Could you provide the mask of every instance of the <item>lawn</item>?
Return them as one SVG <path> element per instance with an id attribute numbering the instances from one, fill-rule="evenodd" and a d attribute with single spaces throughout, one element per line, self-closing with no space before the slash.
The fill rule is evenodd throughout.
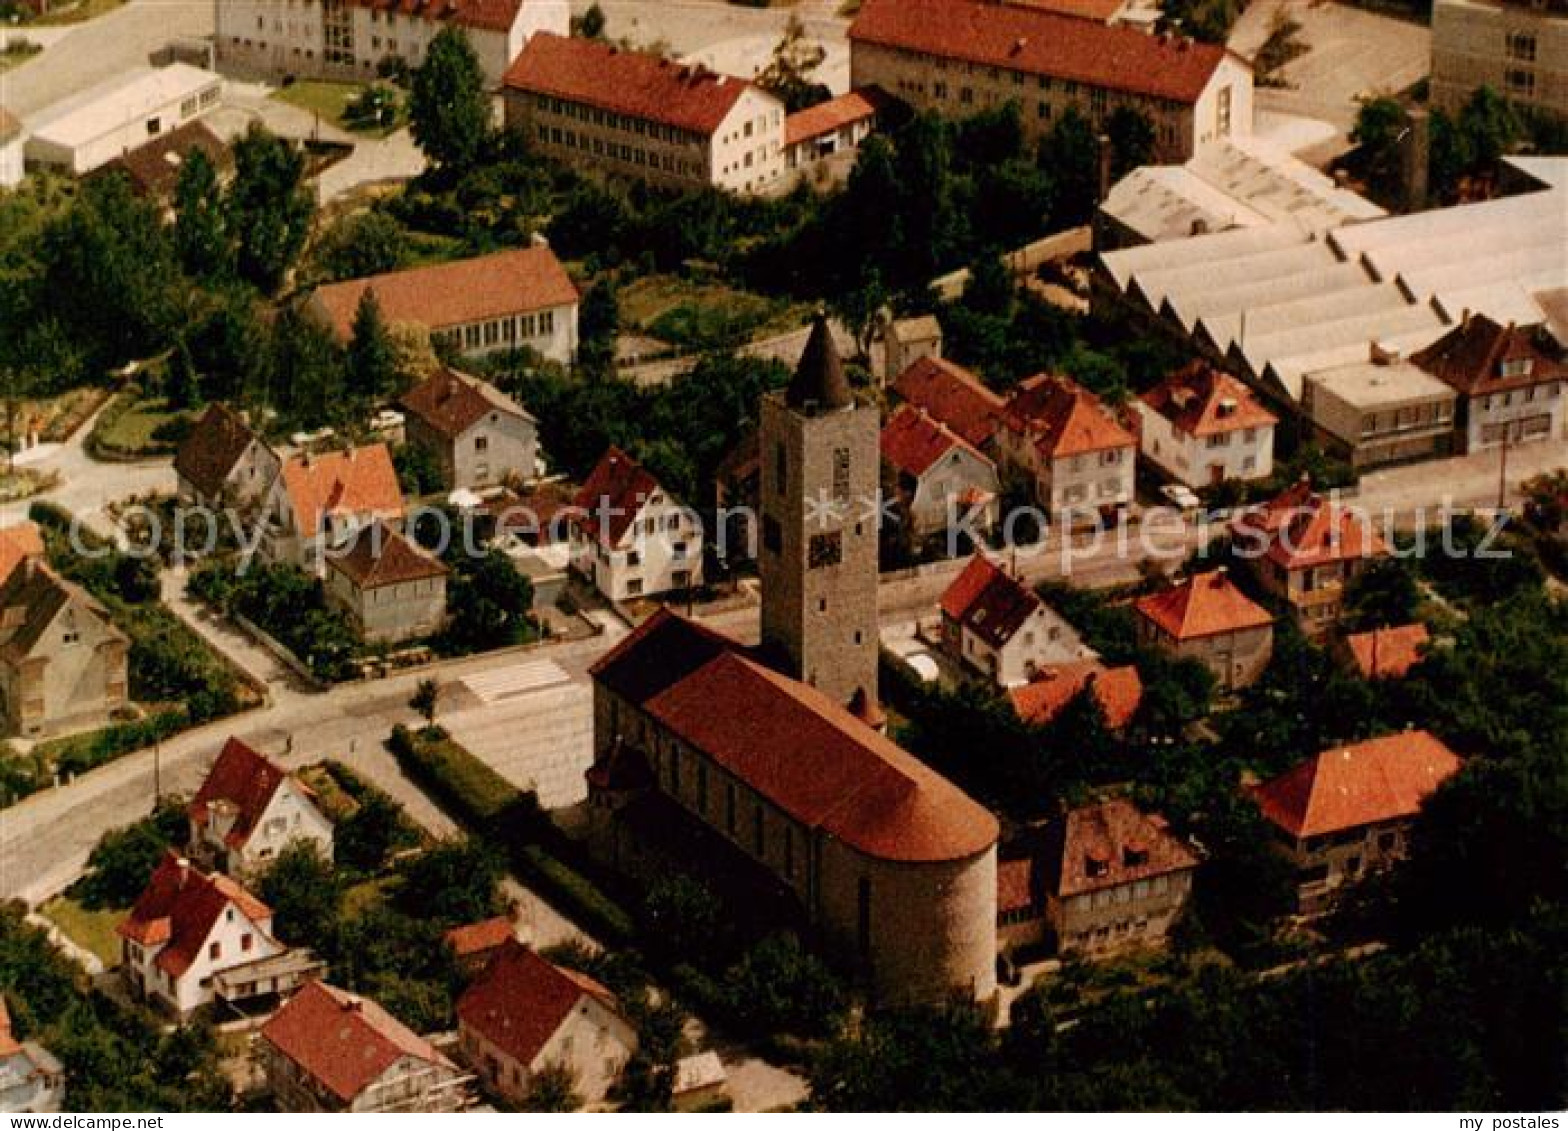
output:
<path id="1" fill-rule="evenodd" d="M 298 80 L 274 92 L 273 98 L 317 115 L 324 121 L 339 128 L 368 136 L 385 137 L 406 123 L 406 111 L 400 106 L 392 126 L 383 128 L 350 121 L 347 115 L 349 107 L 367 88 L 365 84 L 316 80 Z"/>
<path id="2" fill-rule="evenodd" d="M 41 907 L 41 913 L 55 924 L 73 942 L 97 956 L 108 969 L 120 963 L 120 943 L 115 928 L 126 915 L 126 909 L 89 910 L 68 896 L 56 896 Z"/>
<path id="3" fill-rule="evenodd" d="M 57 26 L 81 23 L 105 15 L 121 6 L 126 0 L 81 0 L 74 5 L 57 5 L 54 10 L 44 15 L 26 21 L 28 26 Z"/>
<path id="4" fill-rule="evenodd" d="M 89 439 L 89 445 L 95 454 L 128 457 L 163 455 L 172 453 L 178 445 L 183 423 L 192 420 L 193 414 L 188 410 L 171 408 L 163 397 L 134 398 L 127 392 L 100 416 Z"/>
<path id="5" fill-rule="evenodd" d="M 670 275 L 654 275 L 640 278 L 623 289 L 619 296 L 622 322 L 624 327 L 688 349 L 706 349 L 737 345 L 797 328 L 806 322 L 805 306 L 742 291 L 714 282 L 703 282 Z"/>

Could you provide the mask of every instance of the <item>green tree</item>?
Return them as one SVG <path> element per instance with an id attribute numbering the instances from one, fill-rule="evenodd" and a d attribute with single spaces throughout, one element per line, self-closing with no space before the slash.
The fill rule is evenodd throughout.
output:
<path id="1" fill-rule="evenodd" d="M 376 790 L 362 797 L 353 813 L 337 825 L 334 837 L 334 856 L 339 866 L 353 872 L 364 874 L 377 872 L 385 865 L 391 853 L 410 844 L 411 837 L 400 808 L 388 797 Z"/>
<path id="2" fill-rule="evenodd" d="M 651 885 L 644 894 L 642 911 L 650 950 L 675 960 L 700 965 L 704 959 L 724 951 L 724 924 L 723 907 L 718 897 L 709 887 L 688 875 L 677 873 L 663 877 Z"/>
<path id="3" fill-rule="evenodd" d="M 1473 91 L 1459 111 L 1457 124 L 1474 173 L 1489 173 L 1495 170 L 1501 157 L 1517 145 L 1523 132 L 1519 116 L 1511 104 L 1488 85 L 1482 85 Z"/>
<path id="4" fill-rule="evenodd" d="M 199 316 L 185 338 L 194 368 L 200 373 L 204 392 L 209 399 L 231 401 L 260 392 L 267 370 L 268 343 L 266 330 L 258 316 L 254 296 L 246 287 L 236 285 L 215 295 L 212 307 Z"/>
<path id="5" fill-rule="evenodd" d="M 440 490 L 443 484 L 442 471 L 432 452 L 428 448 L 418 445 L 405 443 L 394 449 L 393 460 L 400 486 L 405 494 L 417 497 L 434 494 Z"/>
<path id="6" fill-rule="evenodd" d="M 583 1103 L 577 1091 L 577 1078 L 573 1070 L 563 1062 L 554 1061 L 545 1064 L 531 1078 L 528 1090 L 522 1101 L 522 1110 L 529 1112 L 555 1113 L 576 1111 Z"/>
<path id="7" fill-rule="evenodd" d="M 215 168 L 204 152 L 198 149 L 192 151 L 181 167 L 175 193 L 174 245 L 186 273 L 200 279 L 221 279 L 233 271 L 234 253 L 224 215 L 223 198 Z"/>
<path id="8" fill-rule="evenodd" d="M 1147 115 L 1135 107 L 1123 104 L 1117 107 L 1109 117 L 1106 131 L 1112 150 L 1113 177 L 1119 178 L 1136 168 L 1149 164 L 1154 156 L 1156 137 L 1154 128 Z"/>
<path id="9" fill-rule="evenodd" d="M 460 562 L 449 585 L 449 605 L 452 615 L 447 631 L 448 638 L 462 651 L 481 651 L 518 643 L 531 620 L 534 594 L 532 584 L 501 550 L 492 548 L 480 557 Z"/>
<path id="10" fill-rule="evenodd" d="M 604 37 L 607 19 L 604 11 L 600 4 L 595 0 L 582 15 L 576 19 L 576 34 L 583 38 L 590 39 L 599 39 Z"/>
<path id="11" fill-rule="evenodd" d="M 840 293 L 831 300 L 829 306 L 835 318 L 848 329 L 854 340 L 857 354 L 862 357 L 868 357 L 874 339 L 889 305 L 890 298 L 879 270 L 871 267 L 857 284 Z"/>
<path id="12" fill-rule="evenodd" d="M 323 857 L 315 844 L 301 839 L 286 845 L 262 875 L 257 886 L 257 894 L 274 912 L 276 933 L 281 940 L 295 946 L 328 947 L 338 927 L 343 894 L 340 880 L 330 862 Z"/>
<path id="13" fill-rule="evenodd" d="M 307 240 L 315 212 L 314 197 L 305 182 L 306 165 L 303 151 L 254 122 L 233 145 L 236 172 L 225 199 L 228 227 L 237 240 L 237 270 L 242 277 L 267 293 L 281 288 Z"/>
<path id="14" fill-rule="evenodd" d="M 813 77 L 826 58 L 826 49 L 808 38 L 805 26 L 797 13 L 791 12 L 781 38 L 774 48 L 769 63 L 756 78 L 757 85 L 782 100 L 788 113 L 795 113 L 828 99 L 832 95 L 827 87 Z"/>
<path id="15" fill-rule="evenodd" d="M 351 337 L 346 352 L 346 370 L 350 391 L 363 398 L 377 398 L 395 389 L 399 380 L 396 348 L 382 314 L 380 304 L 373 289 L 366 289 L 357 305 L 352 325 Z"/>
<path id="16" fill-rule="evenodd" d="M 440 697 L 440 685 L 434 678 L 420 679 L 408 706 L 425 719 L 427 728 L 434 728 Z"/>
<path id="17" fill-rule="evenodd" d="M 344 218 L 333 224 L 314 245 L 312 256 L 316 267 L 329 281 L 364 277 L 395 270 L 405 265 L 411 255 L 410 240 L 402 224 L 386 211 L 374 208 Z"/>
<path id="18" fill-rule="evenodd" d="M 844 1004 L 844 991 L 825 964 L 805 949 L 793 934 L 770 935 L 747 950 L 725 973 L 723 989 L 731 1016 L 746 1030 L 761 1036 L 785 1032 L 808 1038 L 828 1035 Z"/>
<path id="19" fill-rule="evenodd" d="M 186 826 L 184 804 L 178 797 L 162 800 L 150 816 L 134 824 L 106 832 L 90 853 L 83 877 L 73 887 L 72 894 L 91 909 L 130 907 L 140 895 L 166 852 L 184 841 Z"/>
<path id="20" fill-rule="evenodd" d="M 341 419 L 345 409 L 342 352 L 326 331 L 295 308 L 288 308 L 278 315 L 273 327 L 268 358 L 268 391 L 272 402 L 293 419 L 313 427 Z"/>
<path id="21" fill-rule="evenodd" d="M 413 73 L 410 100 L 410 114 L 412 135 L 430 161 L 439 168 L 465 167 L 477 161 L 490 136 L 490 107 L 479 60 L 465 33 L 454 25 L 447 25 L 430 42 L 423 62 Z"/>
<path id="22" fill-rule="evenodd" d="M 1398 100 L 1384 96 L 1360 99 L 1355 123 L 1349 138 L 1359 147 L 1369 181 L 1386 191 L 1397 183 L 1401 167 L 1401 143 L 1408 128 L 1408 118 L 1404 108 Z"/>
<path id="23" fill-rule="evenodd" d="M 163 393 L 169 407 L 180 409 L 187 408 L 200 400 L 197 376 L 190 352 L 185 342 L 182 338 L 176 341 L 175 346 L 166 364 L 166 371 L 163 383 Z"/>
<path id="24" fill-rule="evenodd" d="M 401 870 L 403 884 L 398 895 L 399 905 L 410 915 L 447 927 L 480 921 L 498 914 L 503 908 L 500 884 L 505 872 L 501 859 L 490 846 L 477 840 L 457 839 L 443 841 L 409 861 Z"/>
<path id="25" fill-rule="evenodd" d="M 1055 122 L 1051 130 L 1040 142 L 1039 162 L 1055 188 L 1055 210 L 1051 221 L 1059 226 L 1087 223 L 1094 214 L 1099 194 L 1099 143 L 1091 123 L 1076 108 L 1069 106 Z"/>
<path id="26" fill-rule="evenodd" d="M 596 373 L 607 373 L 613 365 L 620 318 L 617 288 L 613 277 L 605 276 L 588 288 L 582 299 L 579 312 L 579 362 L 586 370 Z"/>
<path id="27" fill-rule="evenodd" d="M 1414 619 L 1421 595 L 1415 576 L 1405 560 L 1394 558 L 1386 558 L 1374 562 L 1354 577 L 1346 586 L 1345 604 L 1348 615 L 1347 629 L 1361 631 L 1372 628 L 1406 625 Z"/>

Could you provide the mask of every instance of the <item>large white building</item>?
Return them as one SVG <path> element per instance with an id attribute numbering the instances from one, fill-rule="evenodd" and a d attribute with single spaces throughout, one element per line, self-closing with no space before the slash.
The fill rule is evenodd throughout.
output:
<path id="1" fill-rule="evenodd" d="M 1434 105 L 1451 113 L 1459 109 L 1477 87 L 1485 85 L 1515 102 L 1561 116 L 1568 116 L 1568 3 L 1563 0 L 1436 0 L 1432 7 L 1432 54 L 1431 97 Z"/>
<path id="2" fill-rule="evenodd" d="M 385 62 L 399 61 L 412 68 L 421 64 L 430 41 L 446 26 L 456 26 L 464 32 L 478 56 L 488 89 L 497 89 L 508 66 L 535 32 L 568 33 L 570 20 L 569 0 L 230 0 L 216 0 L 216 56 L 224 68 L 264 74 L 270 77 L 319 77 L 349 80 L 374 79 Z"/>
<path id="3" fill-rule="evenodd" d="M 161 68 L 143 67 L 118 75 L 50 108 L 33 121 L 24 149 L 26 165 L 55 168 L 80 176 L 199 117 L 221 104 L 224 81 L 215 73 L 178 62 Z"/>

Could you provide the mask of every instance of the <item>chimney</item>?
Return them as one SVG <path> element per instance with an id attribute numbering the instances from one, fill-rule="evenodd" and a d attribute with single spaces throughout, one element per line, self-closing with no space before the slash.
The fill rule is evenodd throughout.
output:
<path id="1" fill-rule="evenodd" d="M 1401 161 L 1406 210 L 1411 213 L 1426 208 L 1429 188 L 1430 132 L 1430 118 L 1426 109 L 1414 108 L 1408 112 L 1409 122 L 1401 149 Z"/>

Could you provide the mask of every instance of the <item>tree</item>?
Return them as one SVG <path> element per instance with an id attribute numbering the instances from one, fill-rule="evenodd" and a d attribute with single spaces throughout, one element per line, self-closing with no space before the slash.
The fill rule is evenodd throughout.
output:
<path id="1" fill-rule="evenodd" d="M 703 959 L 723 951 L 724 918 L 722 905 L 717 895 L 703 883 L 684 874 L 677 873 L 660 878 L 650 886 L 644 895 L 642 910 L 650 949 L 673 960 L 700 965 Z"/>
<path id="2" fill-rule="evenodd" d="M 577 1091 L 577 1080 L 575 1072 L 564 1062 L 552 1061 L 542 1066 L 531 1078 L 528 1090 L 522 1101 L 522 1110 L 530 1112 L 555 1113 L 576 1111 L 583 1103 Z"/>
<path id="3" fill-rule="evenodd" d="M 425 719 L 427 728 L 434 728 L 440 694 L 440 684 L 433 678 L 421 679 L 408 705 Z"/>
<path id="4" fill-rule="evenodd" d="M 825 48 L 807 38 L 805 26 L 797 13 L 791 12 L 780 40 L 774 48 L 769 64 L 756 78 L 757 85 L 776 96 L 785 104 L 786 112 L 795 113 L 828 99 L 832 94 L 825 85 L 812 78 L 827 56 Z"/>
<path id="5" fill-rule="evenodd" d="M 613 365 L 620 317 L 617 287 L 612 277 L 605 276 L 595 282 L 582 297 L 579 313 L 579 363 L 586 370 L 596 373 L 607 373 Z"/>
<path id="6" fill-rule="evenodd" d="M 367 288 L 360 298 L 353 319 L 351 336 L 346 353 L 348 383 L 351 391 L 360 397 L 377 398 L 396 388 L 398 378 L 396 349 L 383 317 L 379 301 L 373 289 Z"/>
<path id="7" fill-rule="evenodd" d="M 407 913 L 444 927 L 476 922 L 497 915 L 503 908 L 500 885 L 504 874 L 503 862 L 490 846 L 477 840 L 457 839 L 443 841 L 409 861 L 400 871 L 404 881 L 397 898 Z"/>
<path id="8" fill-rule="evenodd" d="M 462 651 L 481 651 L 518 643 L 531 619 L 534 594 L 532 584 L 501 550 L 492 548 L 476 559 L 464 559 L 458 566 L 450 585 L 448 604 L 453 613 L 446 635 Z"/>
<path id="9" fill-rule="evenodd" d="M 490 136 L 490 108 L 479 59 L 465 33 L 449 23 L 430 41 L 423 64 L 413 73 L 410 103 L 412 136 L 433 164 L 442 168 L 467 166 L 476 162 Z"/>
<path id="10" fill-rule="evenodd" d="M 578 36 L 587 39 L 600 39 L 604 37 L 607 22 L 607 18 L 601 5 L 595 0 L 583 14 L 574 21 L 576 25 L 575 31 Z"/>
<path id="11" fill-rule="evenodd" d="M 341 883 L 330 862 L 324 858 L 315 843 L 297 839 L 286 846 L 262 875 L 256 889 L 259 896 L 274 912 L 276 933 L 280 940 L 294 946 L 325 947 L 337 929 L 342 899 Z"/>
<path id="12" fill-rule="evenodd" d="M 327 332 L 297 309 L 291 307 L 283 311 L 274 322 L 268 354 L 268 390 L 272 403 L 295 419 L 312 427 L 340 419 L 344 412 L 342 352 Z"/>
<path id="13" fill-rule="evenodd" d="M 724 975 L 724 991 L 732 1017 L 750 1032 L 763 1036 L 786 1032 L 808 1038 L 827 1035 L 845 1002 L 842 988 L 822 961 L 807 951 L 793 934 L 771 935 L 747 950 Z"/>
<path id="14" fill-rule="evenodd" d="M 1120 105 L 1110 115 L 1106 131 L 1111 145 L 1113 158 L 1113 176 L 1118 179 L 1134 169 L 1149 164 L 1153 158 L 1156 138 L 1154 128 L 1147 115 L 1130 105 Z"/>
<path id="15" fill-rule="evenodd" d="M 1416 580 L 1408 564 L 1401 558 L 1385 558 L 1373 562 L 1347 583 L 1345 597 L 1348 623 L 1346 627 L 1353 631 L 1404 625 L 1413 621 L 1421 596 Z"/>
<path id="16" fill-rule="evenodd" d="M 1371 182 L 1387 190 L 1397 183 L 1401 167 L 1401 143 L 1408 128 L 1408 119 L 1404 107 L 1395 99 L 1386 97 L 1360 98 L 1355 123 L 1349 138 L 1360 148 L 1366 174 Z"/>
<path id="17" fill-rule="evenodd" d="M 243 286 L 234 285 L 217 294 L 210 310 L 199 316 L 184 338 L 195 370 L 201 374 L 202 391 L 209 399 L 229 401 L 258 393 L 266 374 L 268 345 L 266 332 L 257 314 L 253 293 Z"/>
<path id="18" fill-rule="evenodd" d="M 164 396 L 168 407 L 180 409 L 187 408 L 199 400 L 198 381 L 191 355 L 185 341 L 181 339 L 177 341 L 168 361 L 163 386 Z"/>
<path id="19" fill-rule="evenodd" d="M 90 909 L 125 908 L 135 902 L 165 854 L 170 848 L 183 842 L 186 831 L 184 803 L 176 797 L 162 800 L 150 816 L 134 824 L 106 832 L 90 853 L 85 873 L 72 889 L 72 894 Z"/>
<path id="20" fill-rule="evenodd" d="M 1460 109 L 1457 122 L 1473 172 L 1487 174 L 1494 172 L 1501 157 L 1518 144 L 1523 132 L 1519 116 L 1510 103 L 1489 86 L 1483 85 L 1474 90 Z"/>
<path id="21" fill-rule="evenodd" d="M 343 869 L 362 874 L 373 873 L 381 869 L 393 851 L 409 845 L 412 839 L 409 828 L 405 825 L 401 809 L 387 796 L 376 789 L 360 799 L 354 812 L 337 825 L 334 837 L 334 854 L 336 863 Z"/>
<path id="22" fill-rule="evenodd" d="M 175 193 L 174 241 L 176 250 L 185 271 L 197 279 L 222 279 L 234 269 L 233 246 L 226 226 L 221 192 L 216 171 L 205 153 L 197 148 L 191 152 L 181 167 Z"/>
<path id="23" fill-rule="evenodd" d="M 313 248 L 312 256 L 318 268 L 328 280 L 359 278 L 396 270 L 405 264 L 410 254 L 409 239 L 402 223 L 382 209 L 372 209 L 341 219 L 324 233 Z"/>
<path id="24" fill-rule="evenodd" d="M 1087 223 L 1094 213 L 1099 197 L 1099 143 L 1091 124 L 1075 107 L 1069 106 L 1056 121 L 1051 130 L 1040 142 L 1039 163 L 1055 187 L 1055 208 L 1052 219 L 1055 225 L 1064 226 Z"/>
<path id="25" fill-rule="evenodd" d="M 874 267 L 869 269 L 858 283 L 834 297 L 829 304 L 834 317 L 848 329 L 854 340 L 857 354 L 862 357 L 868 357 L 875 335 L 883 325 L 883 319 L 888 307 L 890 297 L 883 283 L 881 272 Z"/>
<path id="26" fill-rule="evenodd" d="M 443 478 L 441 469 L 431 450 L 421 445 L 405 443 L 394 449 L 393 460 L 400 486 L 405 494 L 418 497 L 434 494 L 443 487 Z"/>
<path id="27" fill-rule="evenodd" d="M 237 270 L 242 277 L 267 293 L 281 288 L 306 242 L 315 212 L 314 197 L 305 182 L 306 166 L 303 151 L 254 122 L 234 144 L 235 176 L 225 198 L 228 228 L 237 238 Z"/>

